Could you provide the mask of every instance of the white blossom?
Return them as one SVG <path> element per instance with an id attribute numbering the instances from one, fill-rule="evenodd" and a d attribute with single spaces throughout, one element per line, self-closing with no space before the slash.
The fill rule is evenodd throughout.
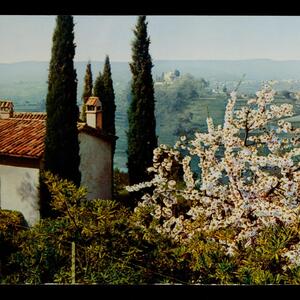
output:
<path id="1" fill-rule="evenodd" d="M 299 132 L 283 119 L 293 114 L 292 106 L 288 104 L 273 105 L 274 93 L 270 86 L 266 85 L 256 93 L 256 99 L 251 99 L 247 102 L 248 106 L 236 111 L 234 109 L 237 98 L 236 92 L 232 92 L 226 107 L 223 126 L 214 126 L 212 118 L 207 118 L 208 133 L 196 132 L 194 138 L 189 140 L 183 135 L 173 148 L 162 144 L 153 151 L 153 164 L 148 170 L 154 177 L 150 181 L 127 187 L 127 191 L 136 191 L 152 186 L 154 191 L 141 200 L 136 209 L 141 209 L 146 206 L 153 208 L 153 217 L 160 220 L 155 230 L 184 243 L 200 230 L 217 231 L 223 228 L 234 228 L 235 235 L 232 240 L 219 241 L 226 249 L 228 255 L 233 255 L 238 242 L 245 241 L 245 246 L 253 245 L 257 236 L 266 225 L 275 224 L 280 221 L 283 225 L 289 225 L 298 221 L 300 210 L 300 177 L 299 164 L 295 162 L 295 157 L 300 154 L 300 148 L 295 146 L 297 141 L 292 135 Z M 293 265 L 300 265 L 300 244 L 287 250 L 284 254 Z M 198 180 L 191 168 L 192 157 L 196 157 L 200 160 L 198 166 L 201 176 Z M 183 172 L 182 178 L 174 178 L 173 169 L 175 165 L 181 167 Z M 187 208 L 179 217 L 176 207 L 185 200 Z M 277 120 L 277 129 L 274 125 L 267 127 L 271 120 Z M 181 149 L 185 149 L 187 154 L 181 156 Z M 277 134 L 290 134 L 284 138 Z"/>

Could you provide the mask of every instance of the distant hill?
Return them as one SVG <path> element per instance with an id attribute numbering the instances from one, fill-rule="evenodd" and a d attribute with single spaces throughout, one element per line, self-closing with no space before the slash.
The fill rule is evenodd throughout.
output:
<path id="1" fill-rule="evenodd" d="M 0 85 L 9 84 L 21 82 L 42 82 L 46 84 L 48 76 L 48 72 L 49 62 L 34 62 L 28 61 L 26 62 L 21 62 L 6 64 L 0 63 Z M 115 81 L 127 81 L 130 75 L 129 65 L 125 62 L 118 62 L 116 63 L 112 63 L 112 69 Z M 75 67 L 77 74 L 77 78 L 80 86 L 82 84 L 86 66 L 87 62 L 75 62 Z M 94 77 L 103 69 L 103 62 L 92 62 L 92 69 Z"/>
<path id="2" fill-rule="evenodd" d="M 300 79 L 300 60 L 286 61 L 277 61 L 266 59 L 255 59 L 251 60 L 154 60 L 153 75 L 154 79 L 159 76 L 164 72 L 172 71 L 178 69 L 181 74 L 189 73 L 197 78 L 201 77 L 210 81 L 214 80 L 221 81 L 240 80 L 245 73 L 245 80 L 254 80 L 258 81 L 269 80 Z M 6 64 L 0 63 L 0 98 L 13 98 L 17 103 L 26 101 L 36 103 L 42 101 L 46 96 L 48 71 L 49 62 L 42 62 L 29 61 Z M 114 84 L 116 90 L 124 89 L 130 80 L 131 76 L 129 65 L 127 62 L 112 62 L 111 65 Z M 77 72 L 78 84 L 78 102 L 80 103 L 86 64 L 88 62 L 75 62 L 75 67 Z M 94 80 L 103 67 L 103 62 L 97 61 L 91 63 Z"/>
<path id="3" fill-rule="evenodd" d="M 153 75 L 154 79 L 163 73 L 177 69 L 183 74 L 189 73 L 197 78 L 201 77 L 210 81 L 214 80 L 221 81 L 240 80 L 245 73 L 245 80 L 254 80 L 258 81 L 269 80 L 300 79 L 300 60 L 286 61 L 277 61 L 266 59 L 255 59 L 251 60 L 154 60 Z M 0 98 L 12 98 L 16 103 L 25 101 L 37 103 L 43 101 L 46 96 L 48 71 L 49 62 L 42 62 L 29 61 L 6 64 L 0 63 Z M 116 90 L 124 89 L 130 80 L 131 76 L 129 65 L 127 62 L 111 62 L 113 82 Z M 77 72 L 78 84 L 78 92 L 77 97 L 80 104 L 86 64 L 88 62 L 75 62 L 75 67 Z M 97 61 L 91 63 L 94 80 L 103 67 L 103 62 Z"/>
<path id="4" fill-rule="evenodd" d="M 163 61 L 158 61 L 154 62 L 154 71 L 159 73 L 165 70 L 172 70 L 176 68 L 184 73 L 189 73 L 196 77 L 202 77 L 209 80 L 213 79 L 220 80 L 239 80 L 244 73 L 247 80 L 267 80 L 300 79 L 300 60 L 282 61 L 278 61 L 267 59 L 253 59 L 251 60 L 209 60 Z"/>
<path id="5" fill-rule="evenodd" d="M 230 80 L 238 80 L 242 74 L 246 74 L 246 79 L 253 80 L 265 80 L 272 79 L 276 80 L 289 79 L 300 79 L 300 60 L 278 61 L 267 59 L 253 59 L 251 60 L 154 60 L 153 76 L 160 76 L 162 72 L 178 69 L 182 73 L 189 73 L 196 77 L 202 77 L 207 79 Z M 0 84 L 12 83 L 22 81 L 38 81 L 46 83 L 48 74 L 49 62 L 40 62 L 28 61 L 7 64 L 0 63 Z M 111 62 L 113 80 L 124 82 L 129 80 L 131 75 L 128 62 Z M 82 82 L 86 65 L 87 62 L 75 62 L 79 83 Z M 92 63 L 92 69 L 94 77 L 102 70 L 104 62 L 96 61 Z"/>
<path id="6" fill-rule="evenodd" d="M 290 61 L 277 61 L 266 59 L 254 59 L 252 60 L 154 60 L 153 75 L 154 80 L 165 72 L 179 70 L 181 74 L 190 74 L 196 78 L 203 78 L 211 83 L 220 81 L 220 88 L 225 83 L 230 89 L 245 73 L 245 80 L 257 81 L 249 85 L 245 82 L 240 89 L 249 94 L 258 88 L 262 80 L 280 80 L 293 79 L 300 80 L 300 60 Z M 29 61 L 7 64 L 0 64 L 0 98 L 13 99 L 17 111 L 40 111 L 45 109 L 45 100 L 47 92 L 48 62 Z M 188 123 L 192 126 L 200 126 L 204 122 L 209 109 L 211 115 L 221 120 L 222 115 L 225 108 L 225 98 L 219 98 L 214 101 L 209 97 L 192 97 L 190 102 L 179 108 L 176 113 L 175 108 L 188 98 L 179 96 L 185 94 L 183 90 L 177 91 L 169 91 L 169 99 L 164 91 L 157 90 L 157 95 L 164 95 L 161 99 L 157 99 L 157 108 L 161 109 L 161 113 L 157 112 L 158 121 L 157 126 L 157 131 L 160 135 L 159 142 L 171 143 L 174 139 L 174 132 L 182 130 L 180 126 Z M 111 62 L 111 67 L 117 106 L 116 121 L 118 139 L 116 153 L 116 166 L 125 168 L 125 163 L 127 115 L 129 84 L 131 75 L 128 62 Z M 78 85 L 77 102 L 81 104 L 81 99 L 85 70 L 87 62 L 74 62 L 77 73 Z M 103 62 L 97 61 L 92 63 L 92 70 L 94 80 L 103 67 Z M 172 107 L 174 108 L 173 122 L 169 124 L 168 115 L 163 113 Z M 158 102 L 166 100 L 170 102 L 163 106 Z M 295 90 L 300 90 L 300 86 L 294 84 Z M 216 84 L 211 84 L 209 88 L 215 88 Z M 281 82 L 281 89 L 286 88 Z M 287 89 L 291 86 L 287 85 Z"/>

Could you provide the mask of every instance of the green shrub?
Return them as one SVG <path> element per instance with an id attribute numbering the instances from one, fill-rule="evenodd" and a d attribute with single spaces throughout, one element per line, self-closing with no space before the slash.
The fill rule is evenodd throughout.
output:
<path id="1" fill-rule="evenodd" d="M 18 250 L 18 246 L 16 238 L 19 232 L 21 232 L 27 229 L 27 224 L 23 216 L 20 212 L 7 210 L 0 210 L 0 279 L 2 283 L 9 272 L 9 269 L 7 268 L 8 260 L 11 254 Z"/>

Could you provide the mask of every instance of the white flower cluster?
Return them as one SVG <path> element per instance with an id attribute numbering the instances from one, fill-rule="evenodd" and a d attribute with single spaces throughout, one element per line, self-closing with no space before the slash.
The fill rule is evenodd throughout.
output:
<path id="1" fill-rule="evenodd" d="M 279 106 L 271 105 L 275 92 L 267 84 L 256 94 L 257 98 L 248 101 L 248 105 L 235 112 L 234 108 L 238 97 L 233 91 L 226 107 L 223 126 L 215 127 L 211 118 L 207 119 L 208 133 L 196 133 L 194 139 L 188 141 L 186 137 L 181 137 L 174 147 L 163 145 L 154 150 L 153 165 L 148 171 L 154 173 L 153 180 L 128 188 L 129 191 L 139 190 L 145 187 L 153 186 L 153 193 L 144 195 L 136 210 L 144 206 L 149 206 L 153 208 L 152 216 L 157 220 L 157 231 L 168 235 L 179 241 L 184 242 L 190 238 L 198 231 L 215 231 L 228 228 L 234 229 L 235 235 L 233 240 L 222 242 L 227 252 L 233 254 L 238 242 L 244 242 L 246 246 L 253 245 L 255 238 L 266 225 L 277 224 L 289 225 L 295 223 L 299 220 L 300 166 L 296 159 L 300 154 L 298 134 L 300 129 L 293 129 L 290 123 L 280 120 L 293 114 L 292 105 L 284 104 Z M 191 168 L 191 162 L 193 158 L 199 159 L 198 172 L 193 172 Z M 274 119 L 279 121 L 276 130 L 270 124 Z M 179 167 L 182 171 L 184 176 L 174 176 Z M 292 257 L 300 248 L 286 253 Z"/>
<path id="2" fill-rule="evenodd" d="M 300 265 L 300 245 L 299 243 L 295 245 L 292 245 L 289 251 L 285 252 L 282 256 L 288 258 L 289 262 L 288 266 L 293 267 L 299 267 Z"/>

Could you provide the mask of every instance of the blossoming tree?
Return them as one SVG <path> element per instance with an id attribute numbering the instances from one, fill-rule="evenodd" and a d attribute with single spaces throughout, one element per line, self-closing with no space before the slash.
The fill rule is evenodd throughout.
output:
<path id="1" fill-rule="evenodd" d="M 246 247 L 255 245 L 256 238 L 263 229 L 270 225 L 297 226 L 299 221 L 300 199 L 300 165 L 299 160 L 300 129 L 296 129 L 283 118 L 293 115 L 293 106 L 288 104 L 276 105 L 272 104 L 275 92 L 267 83 L 256 95 L 256 99 L 250 99 L 245 107 L 234 110 L 237 99 L 236 92 L 232 92 L 226 107 L 223 126 L 215 126 L 211 117 L 207 118 L 207 133 L 195 133 L 195 138 L 189 141 L 183 135 L 173 148 L 162 144 L 154 150 L 153 165 L 147 170 L 153 174 L 153 180 L 128 187 L 128 191 L 137 191 L 145 188 L 152 187 L 151 193 L 145 193 L 135 210 L 136 214 L 147 208 L 150 212 L 155 230 L 160 233 L 166 234 L 182 244 L 190 240 L 196 232 L 211 232 L 211 238 L 221 244 L 229 255 L 233 255 L 240 245 Z M 280 254 L 293 265 L 300 265 L 300 241 L 297 240 Z M 194 172 L 191 166 L 191 160 L 196 160 L 198 169 Z M 220 234 L 225 230 L 228 234 Z"/>

